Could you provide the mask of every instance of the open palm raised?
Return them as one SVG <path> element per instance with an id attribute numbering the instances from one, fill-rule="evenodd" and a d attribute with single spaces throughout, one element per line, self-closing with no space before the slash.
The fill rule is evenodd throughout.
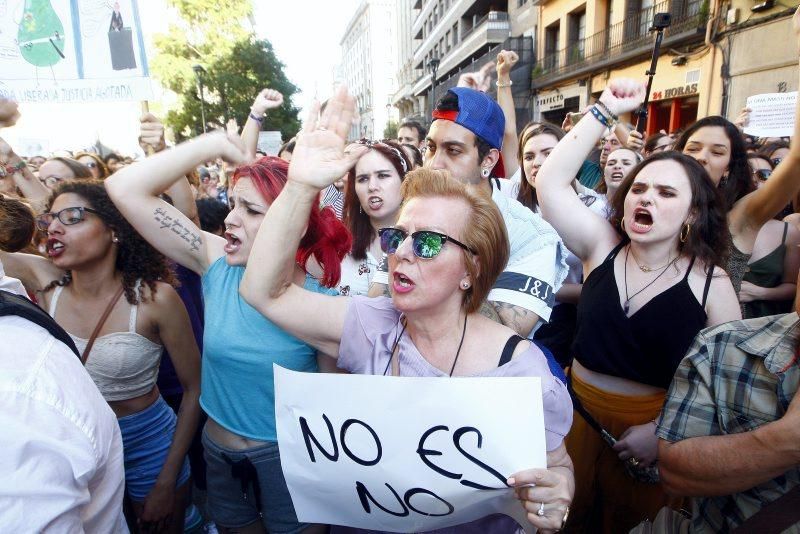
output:
<path id="1" fill-rule="evenodd" d="M 295 182 L 321 189 L 333 183 L 352 168 L 367 148 L 362 146 L 352 145 L 345 151 L 346 138 L 355 114 L 355 100 L 347 91 L 346 87 L 340 86 L 331 98 L 321 116 L 319 116 L 319 104 L 315 101 L 298 136 L 289 169 L 289 179 Z"/>

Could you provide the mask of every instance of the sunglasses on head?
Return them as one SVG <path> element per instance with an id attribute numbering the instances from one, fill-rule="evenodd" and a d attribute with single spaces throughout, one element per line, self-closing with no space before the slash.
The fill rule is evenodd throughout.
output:
<path id="1" fill-rule="evenodd" d="M 414 255 L 422 259 L 431 259 L 439 255 L 445 243 L 449 241 L 458 246 L 474 254 L 478 253 L 466 245 L 451 237 L 441 233 L 432 231 L 423 230 L 411 233 L 412 243 L 412 248 Z M 390 255 L 395 254 L 397 249 L 405 240 L 410 235 L 402 229 L 387 227 L 379 230 L 381 248 L 383 252 Z"/>
<path id="2" fill-rule="evenodd" d="M 41 231 L 46 232 L 51 223 L 57 218 L 63 224 L 68 226 L 76 224 L 85 219 L 85 211 L 97 215 L 97 211 L 93 209 L 85 207 L 68 207 L 56 212 L 43 213 L 35 218 L 37 228 Z"/>
<path id="3" fill-rule="evenodd" d="M 759 180 L 763 181 L 767 181 L 767 180 L 771 175 L 773 171 L 770 169 L 759 169 L 754 171 L 753 172 L 754 176 L 758 178 Z"/>

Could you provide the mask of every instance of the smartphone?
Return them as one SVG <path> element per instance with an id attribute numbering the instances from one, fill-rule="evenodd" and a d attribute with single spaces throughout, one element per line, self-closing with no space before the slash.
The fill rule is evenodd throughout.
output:
<path id="1" fill-rule="evenodd" d="M 578 123 L 584 115 L 583 113 L 577 112 L 571 112 L 567 114 L 567 115 L 571 124 L 574 126 L 578 124 Z"/>

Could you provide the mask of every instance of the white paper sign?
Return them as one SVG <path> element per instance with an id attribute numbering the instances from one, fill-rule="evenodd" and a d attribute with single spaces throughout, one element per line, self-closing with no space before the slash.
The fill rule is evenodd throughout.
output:
<path id="1" fill-rule="evenodd" d="M 540 378 L 457 378 L 453 379 L 298 373 L 275 366 L 276 420 L 282 467 L 298 518 L 302 522 L 340 525 L 396 532 L 418 532 L 462 524 L 497 512 L 511 516 L 530 533 L 536 530 L 524 519 L 525 513 L 513 491 L 504 484 L 507 477 L 520 470 L 546 466 L 546 451 Z"/>
<path id="2" fill-rule="evenodd" d="M 792 136 L 794 132 L 795 116 L 795 109 L 797 97 L 797 91 L 785 93 L 774 93 L 755 95 L 747 98 L 746 106 L 752 110 L 750 114 L 748 124 L 744 129 L 744 133 L 758 137 L 785 137 Z"/>
<path id="3" fill-rule="evenodd" d="M 137 0 L 53 0 L 7 2 L 0 1 L 0 96 L 21 102 L 56 103 L 145 100 L 153 98 Z"/>

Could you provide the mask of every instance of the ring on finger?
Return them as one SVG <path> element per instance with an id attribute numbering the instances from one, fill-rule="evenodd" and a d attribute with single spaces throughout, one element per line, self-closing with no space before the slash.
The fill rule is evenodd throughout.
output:
<path id="1" fill-rule="evenodd" d="M 538 515 L 537 516 L 541 517 L 545 516 L 545 511 L 544 509 L 545 505 L 542 501 L 540 504 L 540 506 L 536 513 Z"/>

